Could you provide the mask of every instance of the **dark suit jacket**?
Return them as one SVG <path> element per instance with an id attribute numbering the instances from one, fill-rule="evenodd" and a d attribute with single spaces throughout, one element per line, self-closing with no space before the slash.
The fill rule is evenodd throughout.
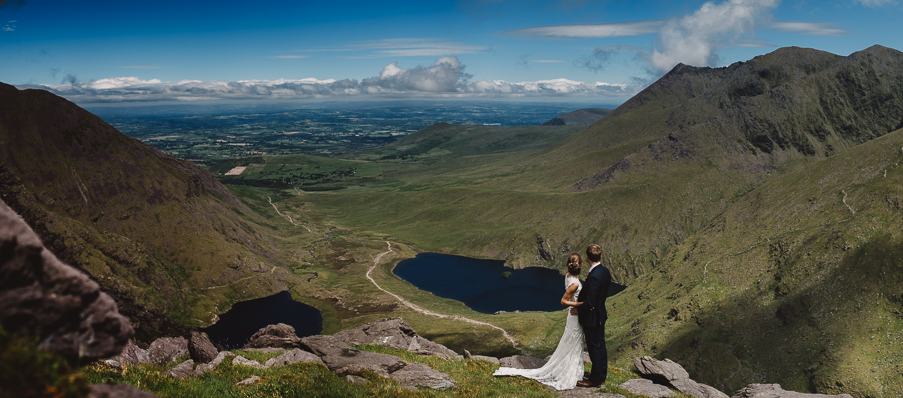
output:
<path id="1" fill-rule="evenodd" d="M 587 276 L 577 300 L 584 303 L 577 307 L 579 323 L 584 327 L 594 327 L 604 325 L 607 319 L 607 312 L 605 304 L 609 289 L 612 280 L 610 272 L 605 266 L 599 263 Z"/>

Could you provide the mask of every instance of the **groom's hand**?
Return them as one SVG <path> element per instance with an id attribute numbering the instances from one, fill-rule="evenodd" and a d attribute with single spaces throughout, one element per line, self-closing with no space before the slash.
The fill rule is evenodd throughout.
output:
<path id="1" fill-rule="evenodd" d="M 576 307 L 571 307 L 570 310 L 570 314 L 573 315 L 578 315 L 578 311 Z"/>

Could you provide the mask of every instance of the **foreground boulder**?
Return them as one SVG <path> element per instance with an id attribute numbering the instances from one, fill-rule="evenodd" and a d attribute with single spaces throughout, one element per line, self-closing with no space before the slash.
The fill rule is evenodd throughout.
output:
<path id="1" fill-rule="evenodd" d="M 204 332 L 192 331 L 188 343 L 188 349 L 191 359 L 199 363 L 207 363 L 213 360 L 217 356 L 218 351 L 210 340 L 208 335 Z"/>
<path id="2" fill-rule="evenodd" d="M 63 263 L 47 250 L 32 229 L 13 211 L 4 202 L 0 201 L 0 324 L 9 333 L 26 336 L 36 336 L 45 350 L 56 352 L 73 364 L 83 363 L 118 355 L 127 344 L 134 332 L 127 318 L 120 314 L 112 298 L 101 291 L 99 285 L 81 272 Z"/>
<path id="3" fill-rule="evenodd" d="M 150 363 L 150 360 L 145 350 L 135 345 L 133 341 L 129 340 L 128 344 L 123 349 L 120 354 L 103 361 L 112 366 L 119 368 L 123 366 L 133 366 L 142 363 Z"/>
<path id="4" fill-rule="evenodd" d="M 668 359 L 662 361 L 646 356 L 634 359 L 634 364 L 643 377 L 651 380 L 658 384 L 669 385 L 675 388 L 682 393 L 701 398 L 728 398 L 727 395 L 711 386 L 696 382 L 690 379 L 688 372 L 678 364 Z"/>
<path id="5" fill-rule="evenodd" d="M 151 343 L 147 350 L 147 354 L 151 363 L 157 365 L 164 365 L 173 362 L 183 356 L 188 354 L 188 340 L 182 337 L 164 337 L 158 339 Z"/>
<path id="6" fill-rule="evenodd" d="M 352 375 L 365 369 L 373 372 L 380 376 L 396 380 L 401 386 L 410 388 L 425 387 L 436 389 L 445 389 L 456 385 L 448 375 L 434 370 L 422 364 L 408 364 L 401 359 L 392 355 L 360 351 L 333 336 L 320 336 L 303 337 L 299 343 L 302 348 L 318 356 L 330 370 L 340 376 Z"/>
<path id="7" fill-rule="evenodd" d="M 261 329 L 252 336 L 249 341 L 244 347 L 244 349 L 273 347 L 276 348 L 286 348 L 288 349 L 297 348 L 299 339 L 293 327 L 286 324 L 280 323 L 275 325 L 269 325 Z"/>
<path id="8" fill-rule="evenodd" d="M 264 365 L 265 368 L 283 366 L 296 363 L 307 362 L 325 365 L 325 363 L 317 356 L 309 352 L 296 348 L 281 355 L 275 358 L 272 358 L 266 361 Z"/>
<path id="9" fill-rule="evenodd" d="M 640 395 L 652 398 L 666 398 L 675 396 L 674 392 L 663 385 L 654 383 L 650 380 L 646 379 L 631 379 L 619 385 L 618 387 L 637 395 Z"/>
<path id="10" fill-rule="evenodd" d="M 345 330 L 335 333 L 333 337 L 349 345 L 376 344 L 400 350 L 405 350 L 424 355 L 431 355 L 438 356 L 444 359 L 459 359 L 464 358 L 452 350 L 440 344 L 433 342 L 418 335 L 407 323 L 400 319 L 386 319 L 363 325 L 356 328 Z"/>
<path id="11" fill-rule="evenodd" d="M 96 385 L 92 385 L 88 398 L 158 398 L 156 395 L 140 390 L 128 384 L 118 384 L 114 385 L 108 384 L 100 384 Z"/>
<path id="12" fill-rule="evenodd" d="M 852 398 L 852 396 L 847 394 L 833 395 L 817 394 L 813 394 L 793 392 L 783 390 L 779 384 L 751 384 L 738 392 L 731 398 Z"/>

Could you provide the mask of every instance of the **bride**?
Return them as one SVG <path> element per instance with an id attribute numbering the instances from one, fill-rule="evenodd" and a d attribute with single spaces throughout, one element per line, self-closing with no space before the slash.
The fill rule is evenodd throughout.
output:
<path id="1" fill-rule="evenodd" d="M 557 347 L 549 360 L 543 367 L 536 369 L 521 369 L 502 367 L 495 372 L 493 376 L 521 376 L 536 380 L 559 390 L 573 389 L 576 385 L 577 381 L 583 379 L 584 371 L 583 353 L 584 345 L 584 334 L 577 315 L 572 315 L 568 312 L 565 329 Z M 561 304 L 573 307 L 582 304 L 571 299 L 576 300 L 583 285 L 578 278 L 581 270 L 581 258 L 579 254 L 573 253 L 568 256 L 568 273 L 565 278 L 566 291 L 561 300 Z"/>

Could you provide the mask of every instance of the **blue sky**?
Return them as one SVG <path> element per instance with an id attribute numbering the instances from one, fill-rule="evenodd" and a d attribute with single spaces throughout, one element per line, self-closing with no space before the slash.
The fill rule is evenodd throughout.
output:
<path id="1" fill-rule="evenodd" d="M 159 0 L 155 2 L 0 0 L 0 81 L 18 86 L 47 88 L 78 103 L 217 100 L 380 100 L 393 98 L 532 99 L 607 103 L 621 103 L 680 62 L 696 66 L 724 66 L 787 46 L 810 47 L 845 56 L 875 44 L 903 50 L 903 0 L 826 0 L 604 1 L 574 0 L 344 1 L 233 1 L 203 2 Z"/>

